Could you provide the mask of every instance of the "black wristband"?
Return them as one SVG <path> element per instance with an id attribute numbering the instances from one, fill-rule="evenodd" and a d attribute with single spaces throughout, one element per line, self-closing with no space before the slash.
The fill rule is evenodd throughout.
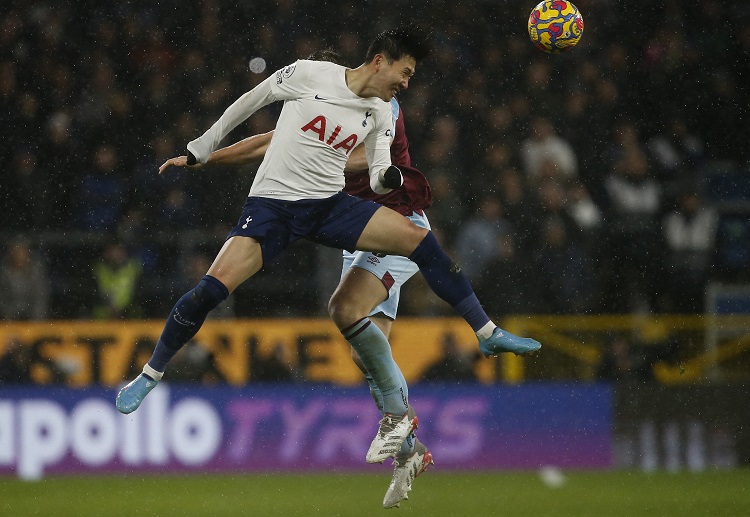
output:
<path id="1" fill-rule="evenodd" d="M 186 162 L 189 166 L 197 164 L 197 160 L 193 153 L 188 150 L 187 153 L 187 160 Z"/>
<path id="2" fill-rule="evenodd" d="M 403 183 L 403 177 L 401 172 L 399 168 L 391 164 L 384 174 L 382 183 L 383 187 L 390 189 L 395 189 L 401 187 Z"/>

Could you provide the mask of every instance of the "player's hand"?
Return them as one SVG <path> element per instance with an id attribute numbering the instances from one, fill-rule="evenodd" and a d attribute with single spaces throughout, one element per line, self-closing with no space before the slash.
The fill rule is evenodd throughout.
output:
<path id="1" fill-rule="evenodd" d="M 188 157 L 183 155 L 183 156 L 174 157 L 169 159 L 162 164 L 159 168 L 159 175 L 163 174 L 169 167 L 185 167 L 198 168 L 202 166 L 202 164 L 188 165 Z"/>
<path id="2" fill-rule="evenodd" d="M 403 184 L 403 176 L 399 168 L 394 165 L 390 165 L 383 174 L 381 181 L 382 186 L 389 189 L 395 189 L 401 187 Z"/>

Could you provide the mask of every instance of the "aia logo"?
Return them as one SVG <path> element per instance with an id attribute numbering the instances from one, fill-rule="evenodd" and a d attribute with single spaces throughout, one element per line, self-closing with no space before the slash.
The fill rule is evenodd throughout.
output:
<path id="1" fill-rule="evenodd" d="M 304 133 L 310 131 L 317 134 L 319 141 L 332 146 L 334 150 L 343 149 L 345 154 L 349 154 L 356 145 L 358 139 L 356 134 L 352 134 L 345 138 L 339 140 L 339 136 L 342 128 L 339 124 L 334 128 L 330 135 L 326 137 L 327 131 L 327 123 L 325 117 L 319 115 L 301 128 Z"/>

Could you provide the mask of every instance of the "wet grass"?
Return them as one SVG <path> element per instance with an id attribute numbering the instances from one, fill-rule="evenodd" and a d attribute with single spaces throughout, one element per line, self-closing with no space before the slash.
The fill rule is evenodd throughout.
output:
<path id="1" fill-rule="evenodd" d="M 391 474 L 384 466 L 381 474 L 334 474 L 250 475 L 52 477 L 36 482 L 25 482 L 10 478 L 0 478 L 0 515 L 15 516 L 40 515 L 45 516 L 236 516 L 370 516 L 384 513 L 381 504 Z M 435 469 L 417 478 L 410 500 L 388 513 L 427 516 L 550 516 L 559 517 L 708 516 L 737 517 L 750 515 L 750 470 L 712 471 L 699 474 L 640 473 L 627 471 L 566 473 L 561 486 L 551 488 L 535 473 L 443 473 Z"/>

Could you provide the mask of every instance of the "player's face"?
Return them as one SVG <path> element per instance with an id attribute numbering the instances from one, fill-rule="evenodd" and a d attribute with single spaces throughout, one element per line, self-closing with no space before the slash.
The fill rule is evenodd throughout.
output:
<path id="1" fill-rule="evenodd" d="M 400 59 L 390 61 L 384 57 L 380 63 L 378 71 L 380 83 L 380 98 L 387 102 L 401 90 L 408 88 L 409 81 L 415 72 L 416 60 L 409 56 L 405 56 Z"/>

